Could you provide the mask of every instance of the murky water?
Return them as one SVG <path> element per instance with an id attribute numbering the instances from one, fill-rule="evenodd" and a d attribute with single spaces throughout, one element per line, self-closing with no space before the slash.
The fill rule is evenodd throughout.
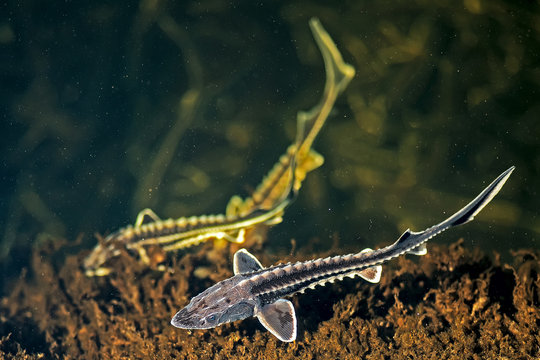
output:
<path id="1" fill-rule="evenodd" d="M 508 260 L 512 248 L 539 248 L 540 221 L 539 216 L 540 118 L 538 58 L 540 33 L 538 3 L 466 2 L 350 1 L 337 4 L 309 1 L 275 2 L 260 5 L 249 2 L 173 3 L 145 2 L 128 6 L 98 2 L 82 7 L 72 4 L 43 7 L 32 2 L 3 6 L 0 17 L 0 70 L 2 101 L 2 172 L 0 192 L 0 262 L 4 276 L 0 283 L 3 287 L 28 264 L 29 250 L 45 236 L 80 241 L 70 252 L 89 250 L 95 243 L 94 233 L 106 234 L 134 221 L 139 210 L 149 207 L 164 218 L 224 212 L 231 195 L 249 195 L 295 137 L 297 111 L 310 109 L 320 98 L 324 85 L 324 66 L 307 26 L 308 18 L 318 16 L 349 63 L 356 67 L 356 76 L 339 100 L 313 147 L 326 159 L 322 167 L 309 174 L 295 203 L 287 209 L 283 223 L 271 229 L 265 246 L 269 253 L 287 253 L 294 238 L 297 251 L 324 250 L 336 245 L 344 252 L 391 243 L 407 228 L 423 230 L 461 207 L 504 170 L 514 164 L 517 169 L 498 197 L 471 223 L 434 240 L 440 243 L 451 243 L 463 236 L 467 247 L 499 252 Z"/>

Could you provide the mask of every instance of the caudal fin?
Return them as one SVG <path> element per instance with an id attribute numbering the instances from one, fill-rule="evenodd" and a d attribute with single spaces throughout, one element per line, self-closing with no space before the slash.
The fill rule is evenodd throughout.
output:
<path id="1" fill-rule="evenodd" d="M 469 203 L 454 214 L 442 222 L 421 232 L 412 232 L 408 228 L 392 246 L 396 254 L 408 253 L 416 255 L 424 255 L 428 252 L 425 243 L 428 240 L 449 228 L 469 222 L 497 195 L 514 170 L 514 165 L 500 175 L 475 198 Z"/>

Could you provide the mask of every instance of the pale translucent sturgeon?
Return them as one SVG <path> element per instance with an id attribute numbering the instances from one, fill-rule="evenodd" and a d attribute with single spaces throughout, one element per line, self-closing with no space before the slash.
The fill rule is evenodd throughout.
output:
<path id="1" fill-rule="evenodd" d="M 162 220 L 148 208 L 140 213 L 134 226 L 130 225 L 115 232 L 100 240 L 96 246 L 83 262 L 84 271 L 87 276 L 105 276 L 110 274 L 111 268 L 104 265 L 111 259 L 119 255 L 122 248 L 134 251 L 139 255 L 141 261 L 147 265 L 151 262 L 147 254 L 146 248 L 150 246 L 158 246 L 166 252 L 185 248 L 199 244 L 210 239 L 224 239 L 230 242 L 237 243 L 244 242 L 245 230 L 261 224 L 272 225 L 281 222 L 284 209 L 293 201 L 292 192 L 290 197 L 285 198 L 273 208 L 268 210 L 256 210 L 245 216 L 208 215 Z M 143 223 L 146 218 L 152 218 L 151 222 Z"/>
<path id="2" fill-rule="evenodd" d="M 272 208 L 277 200 L 283 197 L 285 192 L 289 191 L 291 178 L 289 174 L 292 160 L 294 157 L 296 166 L 293 189 L 298 192 L 307 173 L 321 166 L 324 161 L 324 157 L 311 148 L 312 144 L 329 115 L 337 98 L 345 89 L 355 75 L 355 69 L 349 64 L 345 63 L 337 47 L 318 19 L 312 18 L 309 22 L 314 38 L 322 54 L 325 66 L 326 78 L 324 92 L 318 104 L 308 111 L 300 111 L 297 115 L 297 136 L 295 142 L 289 146 L 287 150 L 266 176 L 251 196 L 244 200 L 237 196 L 232 197 L 226 210 L 228 214 L 246 214 L 257 208 L 264 209 Z"/>
<path id="3" fill-rule="evenodd" d="M 190 247 L 212 239 L 223 239 L 235 243 L 244 243 L 246 230 L 261 225 L 274 225 L 280 223 L 285 209 L 292 201 L 307 173 L 320 166 L 323 161 L 323 157 L 310 148 L 312 143 L 329 114 L 338 95 L 342 93 L 356 72 L 351 65 L 344 63 L 340 53 L 330 37 L 317 19 L 311 19 L 310 24 L 315 39 L 324 59 L 326 74 L 326 83 L 324 93 L 319 103 L 308 112 L 299 112 L 297 119 L 297 139 L 263 180 L 251 197 L 243 200 L 237 196 L 232 197 L 226 209 L 226 214 L 196 216 L 162 220 L 149 208 L 140 212 L 134 225 L 130 225 L 120 229 L 100 241 L 85 259 L 83 264 L 86 276 L 104 276 L 110 274 L 111 268 L 105 266 L 106 262 L 120 254 L 122 248 L 137 252 L 142 262 L 149 265 L 150 261 L 146 249 L 150 246 L 158 246 L 166 252 Z"/>

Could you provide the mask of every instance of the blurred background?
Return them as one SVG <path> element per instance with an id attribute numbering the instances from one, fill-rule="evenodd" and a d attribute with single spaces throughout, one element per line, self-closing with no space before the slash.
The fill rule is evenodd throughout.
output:
<path id="1" fill-rule="evenodd" d="M 94 1 L 88 4 L 20 0 L 0 3 L 0 257 L 1 285 L 28 265 L 30 250 L 46 237 L 69 240 L 71 253 L 91 249 L 95 244 L 94 233 L 106 234 L 134 221 L 138 211 L 149 206 L 162 218 L 221 213 L 232 195 L 248 196 L 295 137 L 297 111 L 310 109 L 321 98 L 325 76 L 323 63 L 308 26 L 308 18 L 318 16 L 347 61 L 358 71 L 313 145 L 325 158 L 325 165 L 308 175 L 296 202 L 287 209 L 283 223 L 271 229 L 265 246 L 269 252 L 289 253 L 293 237 L 299 254 L 306 258 L 315 247 L 321 252 L 338 244 L 337 253 L 390 244 L 408 227 L 417 231 L 437 223 L 475 197 L 493 179 L 513 164 L 516 170 L 497 198 L 471 223 L 440 236 L 435 241 L 448 244 L 464 236 L 466 246 L 511 257 L 511 249 L 539 247 L 540 91 L 540 7 L 537 1 L 468 0 L 460 1 L 247 1 L 171 1 L 149 0 L 126 2 Z"/>

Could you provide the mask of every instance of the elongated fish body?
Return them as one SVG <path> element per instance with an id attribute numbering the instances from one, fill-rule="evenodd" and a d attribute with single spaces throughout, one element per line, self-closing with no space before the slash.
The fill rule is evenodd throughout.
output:
<path id="1" fill-rule="evenodd" d="M 326 121 L 339 95 L 345 90 L 355 74 L 355 68 L 344 61 L 340 52 L 330 36 L 317 18 L 311 18 L 309 24 L 316 43 L 323 57 L 326 76 L 325 86 L 322 97 L 316 105 L 307 111 L 299 111 L 297 115 L 297 132 L 295 142 L 289 146 L 285 152 L 259 185 L 251 196 L 243 200 L 237 196 L 232 197 L 227 207 L 227 214 L 248 214 L 256 208 L 265 209 L 272 208 L 277 200 L 283 197 L 284 193 L 292 187 L 295 191 L 299 190 L 303 181 L 308 173 L 321 166 L 324 161 L 324 157 L 311 148 L 316 137 Z M 289 168 L 294 158 L 296 167 L 293 182 L 289 174 Z"/>
<path id="2" fill-rule="evenodd" d="M 307 174 L 323 164 L 323 157 L 311 149 L 311 145 L 327 118 L 337 98 L 345 89 L 355 74 L 354 68 L 345 62 L 333 41 L 317 19 L 311 19 L 310 24 L 314 37 L 323 57 L 326 73 L 326 81 L 323 95 L 318 104 L 308 111 L 299 111 L 297 118 L 297 137 L 249 198 L 243 199 L 233 195 L 227 206 L 225 214 L 196 216 L 162 220 L 150 209 L 145 209 L 139 213 L 135 224 L 120 229 L 100 241 L 85 259 L 83 265 L 86 276 L 104 276 L 110 274 L 111 268 L 104 266 L 106 262 L 120 254 L 122 248 L 137 252 L 141 261 L 146 264 L 151 263 L 145 248 L 152 246 L 158 246 L 165 252 L 184 249 L 212 239 L 223 239 L 235 243 L 243 243 L 246 230 L 262 225 L 270 226 L 280 223 L 285 209 L 293 200 Z"/>
<path id="3" fill-rule="evenodd" d="M 85 259 L 83 265 L 86 276 L 104 276 L 110 273 L 111 269 L 105 266 L 106 262 L 120 254 L 122 248 L 137 252 L 142 262 L 147 264 L 151 263 L 145 250 L 150 246 L 158 246 L 165 252 L 181 249 L 196 245 L 210 239 L 225 239 L 231 242 L 240 243 L 244 241 L 245 230 L 262 224 L 271 225 L 281 222 L 285 208 L 295 199 L 296 191 L 286 193 L 287 197 L 283 199 L 272 208 L 267 210 L 255 210 L 245 216 L 233 215 L 207 215 L 185 218 L 161 220 L 149 209 L 145 209 L 140 213 L 134 226 L 127 226 L 111 234 L 101 241 Z M 152 221 L 145 222 L 147 218 Z M 294 172 L 294 163 L 292 168 Z"/>
<path id="4" fill-rule="evenodd" d="M 234 276 L 218 283 L 193 298 L 187 306 L 175 314 L 171 321 L 172 326 L 188 329 L 207 329 L 229 322 L 256 315 L 264 327 L 282 341 L 289 342 L 296 340 L 297 323 L 294 307 L 290 301 L 283 298 L 316 286 L 321 285 L 348 277 L 359 276 L 373 283 L 379 282 L 382 269 L 381 264 L 401 255 L 408 254 L 423 255 L 427 253 L 426 242 L 446 229 L 469 222 L 486 206 L 501 189 L 515 168 L 511 167 L 500 175 L 473 200 L 453 215 L 440 223 L 420 232 L 405 231 L 395 243 L 377 250 L 366 249 L 359 253 L 294 263 L 282 264 L 264 268 L 256 258 L 244 249 L 239 250 L 233 257 Z"/>

